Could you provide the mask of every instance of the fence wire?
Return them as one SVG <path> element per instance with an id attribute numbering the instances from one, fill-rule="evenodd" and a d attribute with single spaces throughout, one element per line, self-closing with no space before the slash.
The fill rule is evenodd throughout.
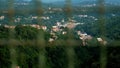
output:
<path id="1" fill-rule="evenodd" d="M 15 33 L 16 33 L 14 29 L 10 29 L 9 32 L 9 38 L 8 42 L 1 39 L 0 42 L 0 44 L 8 45 L 9 47 L 10 54 L 11 66 L 10 68 L 25 68 L 20 65 L 19 66 L 18 58 L 19 56 L 24 57 L 24 55 L 22 55 L 22 50 L 20 54 L 17 54 L 18 50 L 17 51 L 17 47 L 21 46 L 24 49 L 26 46 L 23 45 L 28 45 L 29 47 L 34 46 L 37 48 L 38 46 L 38 53 L 37 57 L 36 62 L 35 64 L 39 66 L 33 67 L 29 64 L 32 63 L 33 60 L 32 59 L 27 63 L 26 64 L 30 65 L 26 68 L 53 68 L 48 66 L 51 66 L 47 64 L 48 58 L 46 54 L 47 50 L 47 47 L 50 48 L 54 48 L 54 46 L 47 46 L 48 44 L 44 39 L 45 35 L 42 30 L 39 30 L 36 37 L 38 37 L 34 40 L 24 40 L 18 41 L 20 40 L 15 39 Z M 77 62 L 81 64 L 84 59 L 80 58 L 77 61 L 75 57 L 77 56 L 75 49 L 73 45 L 75 45 L 79 46 L 80 44 L 80 42 L 76 40 L 73 40 L 74 36 L 73 38 L 74 33 L 71 31 L 75 31 L 73 29 L 69 28 L 68 31 L 68 35 L 66 40 L 57 40 L 57 41 L 53 43 L 49 43 L 52 45 L 57 45 L 57 47 L 61 47 L 61 46 L 58 45 L 66 45 L 62 47 L 64 47 L 65 47 L 65 56 L 63 56 L 67 58 L 66 68 L 76 68 L 75 65 L 76 61 Z M 106 1 L 102 0 L 98 0 L 98 12 L 97 12 L 99 16 L 98 24 L 98 28 L 101 35 L 100 37 L 105 38 L 106 33 L 105 26 L 106 22 L 105 21 L 105 8 L 106 10 L 104 3 Z M 45 11 L 44 7 L 42 5 L 42 1 L 40 0 L 33 0 L 31 1 L 34 6 L 31 7 L 33 7 L 32 11 L 30 10 L 27 10 L 27 7 L 26 10 L 21 10 L 25 12 L 22 13 L 26 13 L 26 14 L 30 11 L 31 12 L 35 12 L 34 13 L 38 18 L 37 17 L 37 22 L 35 27 L 39 27 L 37 25 L 41 26 L 42 24 L 43 26 L 43 21 L 41 19 Z M 100 48 L 99 59 L 100 64 L 96 67 L 101 68 L 106 68 L 108 62 L 107 61 L 107 47 L 102 44 L 97 44 L 101 46 Z M 8 25 L 17 25 L 14 22 L 15 14 L 17 13 L 14 4 L 15 0 L 9 0 L 7 1 L 8 7 L 8 21 L 9 21 Z M 72 16 L 74 12 L 72 5 L 72 1 L 70 0 L 65 0 L 64 13 L 67 19 L 67 22 L 72 23 L 71 20 L 73 16 Z M 24 59 L 19 59 L 19 61 L 24 61 Z M 118 43 L 116 40 L 116 44 L 118 44 L 119 44 L 119 40 Z M 56 64 L 60 62 L 55 62 Z M 66 65 L 62 65 L 60 66 L 64 66 Z M 94 46 L 90 46 L 93 47 L 94 49 Z M 55 58 L 54 56 L 53 61 Z M 30 57 L 25 57 L 28 58 Z M 82 65 L 79 67 L 80 68 Z M 19 11 L 18 9 L 17 11 Z M 60 59 L 59 57 L 58 59 Z M 82 43 L 81 44 L 82 46 Z M 27 51 L 27 48 L 26 49 Z M 37 49 L 36 50 L 37 52 Z M 62 63 L 62 60 L 61 61 Z M 54 68 L 54 65 L 53 66 Z"/>

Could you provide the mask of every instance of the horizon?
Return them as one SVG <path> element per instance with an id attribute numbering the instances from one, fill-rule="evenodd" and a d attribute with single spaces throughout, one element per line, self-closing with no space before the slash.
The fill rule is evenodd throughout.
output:
<path id="1" fill-rule="evenodd" d="M 42 2 L 46 3 L 50 3 L 62 1 L 67 1 L 65 0 L 39 0 Z M 120 4 L 120 0 L 103 0 L 106 2 L 113 1 L 111 2 L 116 1 L 118 3 L 119 2 Z M 88 0 L 71 0 L 71 2 L 75 2 L 78 1 L 76 2 L 80 1 L 78 2 L 83 1 L 90 1 Z M 30 0 L 22 0 L 25 1 L 32 1 Z M 92 1 L 96 1 L 98 0 L 94 0 Z"/>

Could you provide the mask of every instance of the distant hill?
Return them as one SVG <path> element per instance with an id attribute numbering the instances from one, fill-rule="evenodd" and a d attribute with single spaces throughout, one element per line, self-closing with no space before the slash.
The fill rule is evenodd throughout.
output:
<path id="1" fill-rule="evenodd" d="M 98 4 L 98 0 L 72 0 L 72 5 L 74 6 L 78 6 L 79 4 L 79 6 L 83 5 L 87 5 Z M 105 0 L 105 4 L 108 5 L 119 5 L 120 7 L 120 0 Z M 59 1 L 61 0 L 57 1 L 48 3 L 45 4 L 50 4 L 56 6 L 64 6 L 65 5 L 65 1 Z"/>
<path id="2" fill-rule="evenodd" d="M 85 5 L 93 5 L 96 4 L 97 5 L 98 4 L 98 0 L 72 0 L 72 6 L 85 6 Z M 51 2 L 44 2 L 42 4 L 43 7 L 64 7 L 65 4 L 65 0 L 51 1 Z M 16 8 L 21 8 L 22 7 L 22 8 L 25 8 L 30 6 L 32 7 L 32 5 L 34 5 L 34 4 L 32 4 L 33 2 L 29 0 L 14 0 L 15 2 L 14 3 L 16 7 Z M 112 6 L 112 5 L 117 5 L 117 6 L 120 6 L 120 0 L 105 0 L 105 5 L 108 5 L 109 6 L 109 5 Z M 8 0 L 0 0 L 0 9 L 7 9 L 8 6 L 7 4 L 8 4 Z M 24 3 L 23 5 L 22 3 Z M 26 5 L 25 5 L 26 4 Z"/>

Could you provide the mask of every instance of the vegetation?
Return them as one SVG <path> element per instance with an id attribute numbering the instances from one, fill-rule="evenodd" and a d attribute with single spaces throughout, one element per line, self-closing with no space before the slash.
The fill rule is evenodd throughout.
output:
<path id="1" fill-rule="evenodd" d="M 64 42 L 72 35 L 61 35 L 58 33 L 57 32 L 58 37 L 59 37 L 57 41 L 56 41 L 57 43 L 45 44 L 48 47 L 45 47 L 45 51 L 46 63 L 46 68 L 67 68 L 68 66 L 69 61 L 68 57 L 66 53 L 66 49 L 67 49 L 69 45 L 69 47 L 73 48 L 75 55 L 74 61 L 73 61 L 75 68 L 81 68 L 79 67 L 86 68 L 99 68 L 100 66 L 100 50 L 101 46 L 97 46 L 100 45 L 95 43 L 94 44 L 90 42 L 91 44 L 89 45 L 97 45 L 95 46 L 73 46 L 77 44 L 75 44 L 71 47 L 71 43 L 61 43 L 60 39 L 61 40 L 64 40 Z M 27 44 L 27 40 L 31 40 L 32 41 L 31 43 L 35 43 L 32 40 L 36 40 L 38 36 L 37 37 L 38 33 L 42 31 L 45 35 L 44 39 L 47 41 L 48 41 L 51 36 L 49 33 L 42 30 L 38 29 L 28 26 L 23 26 L 20 25 L 16 26 L 14 30 L 15 32 L 14 37 L 15 35 L 15 39 L 19 40 L 23 40 L 26 41 L 26 44 L 18 45 L 14 47 L 15 51 L 16 51 L 15 55 L 17 60 L 16 61 L 17 65 L 21 67 L 22 68 L 38 68 L 39 64 L 39 60 L 38 62 L 40 51 L 40 47 L 35 45 L 29 46 L 31 44 Z M 119 49 L 120 47 L 118 46 L 113 47 L 112 43 L 111 46 L 108 46 L 106 52 L 107 50 L 107 55 L 106 57 L 108 58 L 107 63 L 107 68 L 110 67 L 114 68 L 118 68 L 120 67 L 119 63 L 120 63 L 119 59 L 120 59 L 119 53 Z M 0 45 L 0 68 L 10 68 L 11 66 L 12 60 L 10 56 L 10 48 L 9 46 L 10 44 L 2 45 Z M 109 28 L 107 37 L 115 40 L 119 40 L 119 28 L 118 30 L 119 25 L 117 25 L 119 20 L 116 20 L 115 20 L 116 18 L 112 18 L 115 21 L 107 23 L 105 23 L 110 25 L 105 28 Z M 9 30 L 12 30 L 4 27 L 5 26 L 0 26 L 0 38 L 2 39 L 6 39 L 6 41 L 8 40 L 9 36 Z M 76 40 L 79 45 L 82 45 L 81 40 L 78 41 L 78 36 L 77 38 L 74 32 L 73 34 L 75 35 L 70 39 L 72 39 Z M 115 34 L 114 35 L 114 31 L 117 30 Z M 62 46 L 58 46 L 60 43 Z M 109 34 L 109 30 L 111 31 Z M 95 41 L 94 39 L 91 41 Z M 111 28 L 109 27 L 113 27 L 113 28 Z M 114 25 L 114 27 L 113 26 L 111 25 Z M 117 36 L 116 34 L 117 32 Z M 40 33 L 39 35 L 41 35 Z M 113 34 L 110 34 L 111 33 Z M 111 35 L 113 36 L 110 36 Z"/>
<path id="2" fill-rule="evenodd" d="M 99 46 L 95 47 L 90 47 L 86 46 L 84 47 L 76 46 L 71 47 L 74 49 L 75 53 L 75 57 L 76 57 L 74 62 L 75 68 L 81 68 L 79 67 L 86 68 L 96 68 L 100 67 L 100 48 Z M 15 47 L 17 59 L 17 65 L 18 65 L 22 68 L 38 68 L 39 63 L 38 58 L 39 60 L 39 47 L 35 46 L 21 45 Z M 46 47 L 45 50 L 46 64 L 46 68 L 67 68 L 68 66 L 68 58 L 66 54 L 66 48 L 68 47 L 62 46 L 53 46 L 49 47 Z M 119 58 L 120 60 L 119 49 L 120 47 L 107 47 L 107 56 L 105 57 L 108 57 L 107 63 L 107 67 L 106 68 L 110 67 L 115 68 L 119 68 L 120 66 L 119 64 L 120 62 Z M 11 61 L 10 56 L 10 51 L 9 47 L 4 45 L 5 46 L 0 46 L 0 68 L 10 68 L 11 64 L 12 59 Z"/>
<path id="3" fill-rule="evenodd" d="M 6 4 L 3 0 L 4 3 L 0 5 L 1 15 L 5 16 L 4 20 L 0 19 L 0 68 L 11 68 L 13 59 L 16 59 L 16 64 L 22 68 L 39 68 L 40 63 L 38 63 L 42 60 L 39 60 L 41 52 L 39 51 L 46 50 L 41 54 L 45 53 L 45 64 L 46 68 L 67 68 L 69 65 L 70 60 L 73 60 L 73 64 L 75 68 L 100 68 L 101 65 L 101 52 L 107 53 L 102 58 L 107 58 L 106 63 L 106 68 L 120 68 L 120 45 L 119 47 L 120 41 L 120 28 L 119 30 L 120 24 L 120 18 L 119 16 L 120 12 L 119 6 L 108 6 L 110 5 L 105 6 L 106 10 L 104 15 L 104 19 L 102 21 L 103 23 L 100 22 L 99 17 L 98 7 L 97 6 L 91 7 L 85 7 L 77 6 L 79 7 L 73 6 L 73 10 L 71 15 L 73 15 L 73 17 L 72 18 L 78 22 L 82 22 L 84 24 L 82 25 L 78 25 L 75 29 L 71 30 L 73 32 L 70 32 L 67 28 L 63 31 L 68 31 L 68 32 L 69 33 L 64 35 L 59 32 L 55 32 L 58 37 L 54 42 L 48 42 L 52 35 L 50 35 L 50 31 L 42 31 L 44 30 L 34 28 L 30 26 L 23 26 L 18 24 L 39 24 L 37 23 L 37 19 L 32 19 L 31 20 L 32 16 L 37 16 L 32 3 L 31 6 L 33 7 L 28 7 L 31 5 L 25 6 L 16 6 L 15 9 L 14 17 L 13 18 L 17 20 L 22 20 L 18 22 L 14 22 L 14 25 L 18 25 L 14 28 L 16 29 L 7 28 L 2 24 L 7 24 L 9 23 L 8 19 L 9 19 L 8 15 L 12 15 L 7 12 L 4 11 L 8 10 L 8 8 L 7 1 Z M 50 13 L 48 9 L 49 4 L 46 9 L 46 6 L 44 10 L 43 16 L 47 16 L 51 18 L 50 20 L 41 20 L 42 24 L 42 25 L 46 25 L 49 29 L 51 26 L 55 25 L 56 22 L 61 22 L 62 18 L 66 21 L 61 23 L 64 24 L 67 20 L 67 16 L 63 7 L 62 10 L 64 11 L 54 11 Z M 93 36 L 94 38 L 90 41 L 86 41 L 88 42 L 87 46 L 83 46 L 82 41 L 74 31 L 77 31 L 75 30 L 79 30 Z M 101 37 L 102 35 L 101 30 L 105 31 L 104 38 L 108 39 L 108 43 L 110 43 L 105 46 L 105 50 L 101 48 L 103 47 L 96 40 L 97 37 Z M 90 18 L 86 17 L 85 18 L 75 17 L 79 15 L 86 15 L 95 17 L 95 18 L 99 20 L 94 20 Z M 11 55 L 11 48 L 15 49 L 15 55 Z M 69 48 L 73 50 L 72 54 L 68 52 Z M 43 44 L 39 44 L 39 40 L 43 42 Z M 114 15 L 112 17 L 111 13 L 112 14 Z M 72 59 L 70 58 L 72 55 Z M 2 0 L 0 2 L 1 3 L 2 3 Z M 44 47 L 41 46 L 46 46 Z"/>

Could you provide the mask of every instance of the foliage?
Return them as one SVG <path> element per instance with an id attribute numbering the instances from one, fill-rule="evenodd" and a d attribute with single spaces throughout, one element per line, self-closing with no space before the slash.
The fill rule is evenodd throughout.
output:
<path id="1" fill-rule="evenodd" d="M 76 68 L 99 68 L 100 66 L 100 47 L 98 46 L 93 47 L 85 46 L 73 46 L 70 48 L 73 48 L 75 55 L 75 57 L 73 57 L 75 61 L 74 63 L 75 67 Z M 38 58 L 39 60 L 40 54 L 39 56 L 40 50 L 38 46 L 36 46 L 20 45 L 15 47 L 17 59 L 17 65 L 18 65 L 22 68 L 38 68 L 39 63 Z M 68 47 L 64 46 L 53 46 L 49 47 L 45 47 L 45 51 L 44 54 L 45 52 L 46 62 L 46 68 L 67 68 L 68 66 L 68 57 L 66 53 L 66 48 Z M 120 64 L 119 58 L 120 60 L 119 49 L 120 47 L 119 46 L 117 47 L 107 47 L 107 54 L 108 56 L 107 67 L 118 68 L 120 67 L 119 62 Z M 0 68 L 10 68 L 11 64 L 10 54 L 9 47 L 7 46 L 0 46 Z"/>
<path id="2" fill-rule="evenodd" d="M 110 18 L 107 22 L 106 26 L 107 32 L 106 30 L 108 38 L 111 38 L 113 40 L 120 40 L 120 28 L 119 30 L 120 26 L 120 22 L 119 24 L 120 20 L 120 17 L 114 17 Z"/>
<path id="3" fill-rule="evenodd" d="M 16 33 L 16 38 L 21 39 L 36 39 L 38 31 L 38 30 L 32 27 L 28 26 L 24 26 L 18 25 L 18 27 L 17 25 L 15 29 Z"/>
<path id="4" fill-rule="evenodd" d="M 4 39 L 8 38 L 9 33 L 9 29 L 4 27 L 3 25 L 1 26 L 0 27 L 0 39 Z"/>

